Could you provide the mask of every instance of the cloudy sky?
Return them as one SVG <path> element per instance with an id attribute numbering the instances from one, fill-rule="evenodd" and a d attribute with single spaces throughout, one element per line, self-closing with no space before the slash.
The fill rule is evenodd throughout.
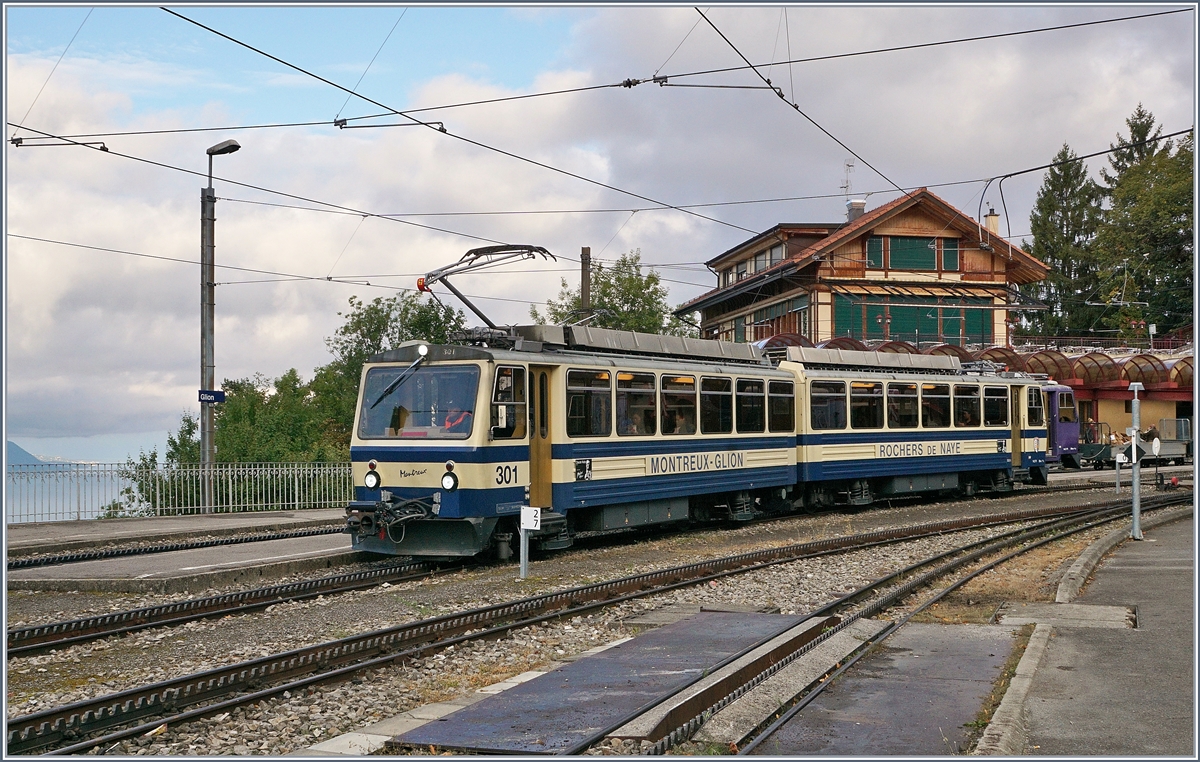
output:
<path id="1" fill-rule="evenodd" d="M 173 10 L 214 32 L 155 7 L 5 7 L 6 136 L 28 139 L 5 150 L 6 436 L 36 454 L 107 462 L 163 443 L 184 411 L 199 409 L 199 197 L 208 146 L 235 137 L 243 150 L 215 160 L 217 263 L 252 270 L 218 269 L 216 343 L 217 379 L 299 370 L 307 378 L 329 359 L 325 345 L 352 295 L 368 299 L 413 287 L 416 277 L 491 241 L 542 245 L 561 258 L 455 281 L 498 322 L 526 321 L 530 303 L 556 295 L 560 276 L 577 284 L 580 246 L 606 261 L 635 248 L 669 280 L 672 301 L 683 302 L 714 285 L 702 262 L 775 223 L 843 219 L 845 182 L 874 209 L 904 188 L 926 185 L 974 218 L 981 201 L 1003 211 L 995 184 L 981 200 L 984 179 L 1047 163 L 1065 142 L 1081 155 L 1108 148 L 1139 101 L 1171 132 L 1191 127 L 1196 106 L 1195 12 L 890 52 L 868 51 L 1170 11 L 1186 5 L 985 7 L 712 7 L 707 15 L 728 43 L 693 8 L 179 7 Z M 1038 172 L 1006 181 L 1002 228 L 1020 240 L 1042 175 Z M 433 106 L 412 116 L 444 124 L 446 134 L 420 126 L 338 130 L 330 123 L 340 116 L 357 125 L 396 124 L 406 118 L 354 118 Z M 173 132 L 72 138 L 108 148 L 31 145 L 33 136 L 153 131 Z M 740 50 L 804 115 L 767 90 L 752 70 L 684 76 L 743 64 Z M 361 94 L 382 108 L 220 36 L 217 32 Z M 575 92 L 449 108 L 456 104 L 560 90 Z M 579 90 L 660 75 L 667 83 Z M 691 213 L 654 206 L 695 205 Z M 305 122 L 317 125 L 246 129 Z"/>

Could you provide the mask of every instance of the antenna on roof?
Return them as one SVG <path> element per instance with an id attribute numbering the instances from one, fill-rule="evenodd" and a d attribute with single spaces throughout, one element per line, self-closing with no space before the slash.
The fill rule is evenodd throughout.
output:
<path id="1" fill-rule="evenodd" d="M 850 177 L 854 170 L 854 159 L 846 159 L 844 162 L 844 183 L 840 186 L 848 200 L 852 192 L 852 185 Z"/>

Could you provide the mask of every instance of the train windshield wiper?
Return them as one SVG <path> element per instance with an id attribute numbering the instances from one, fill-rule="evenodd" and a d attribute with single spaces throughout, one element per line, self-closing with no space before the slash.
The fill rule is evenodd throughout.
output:
<path id="1" fill-rule="evenodd" d="M 372 404 L 369 409 L 373 409 L 396 390 L 412 373 L 425 358 L 428 351 L 426 345 L 421 345 L 418 350 L 420 354 L 418 358 L 409 366 L 403 370 Z"/>

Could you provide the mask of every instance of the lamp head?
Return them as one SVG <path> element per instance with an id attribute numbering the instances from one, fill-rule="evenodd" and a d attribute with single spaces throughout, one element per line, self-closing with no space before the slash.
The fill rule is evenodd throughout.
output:
<path id="1" fill-rule="evenodd" d="M 230 154 L 239 150 L 241 146 L 236 140 L 230 139 L 217 144 L 207 149 L 206 152 L 209 156 Z"/>

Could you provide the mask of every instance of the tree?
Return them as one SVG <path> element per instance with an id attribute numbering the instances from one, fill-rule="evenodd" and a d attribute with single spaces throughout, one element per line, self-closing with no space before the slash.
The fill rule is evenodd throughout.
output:
<path id="1" fill-rule="evenodd" d="M 354 296 L 349 298 L 350 312 L 337 314 L 346 320 L 325 343 L 334 357 L 329 364 L 316 368 L 314 380 L 308 385 L 313 394 L 312 403 L 325 430 L 348 449 L 362 368 L 368 358 L 410 340 L 422 340 L 435 344 L 450 344 L 453 332 L 465 330 L 465 313 L 418 294 L 400 293 L 390 297 L 378 297 L 367 303 Z"/>
<path id="2" fill-rule="evenodd" d="M 217 407 L 214 438 L 218 462 L 324 462 L 348 460 L 348 444 L 326 426 L 312 391 L 302 380 L 295 369 L 291 369 L 273 381 L 259 373 L 251 379 L 227 380 L 221 384 L 226 393 L 226 401 Z"/>
<path id="3" fill-rule="evenodd" d="M 1172 141 L 1157 141 L 1162 131 L 1161 126 L 1155 126 L 1155 119 L 1152 113 L 1144 109 L 1140 102 L 1132 115 L 1124 121 L 1130 130 L 1130 136 L 1128 140 L 1119 134 L 1117 144 L 1110 144 L 1109 164 L 1115 172 L 1111 174 L 1106 170 L 1101 168 L 1100 174 L 1106 184 L 1105 193 L 1111 193 L 1125 171 L 1149 157 L 1164 151 L 1169 153 L 1172 147 Z"/>
<path id="4" fill-rule="evenodd" d="M 1053 159 L 1054 166 L 1049 168 L 1037 196 L 1030 220 L 1033 243 L 1027 250 L 1051 268 L 1046 279 L 1025 288 L 1027 294 L 1046 303 L 1051 309 L 1035 313 L 1029 319 L 1034 332 L 1041 335 L 1056 335 L 1069 331 L 1085 330 L 1095 319 L 1096 308 L 1086 308 L 1084 301 L 1097 285 L 1098 264 L 1091 245 L 1100 221 L 1102 189 L 1088 177 L 1087 167 L 1065 143 Z"/>
<path id="5" fill-rule="evenodd" d="M 643 276 L 640 248 L 623 255 L 610 268 L 598 263 L 593 268 L 591 276 L 591 295 L 592 307 L 597 316 L 587 324 L 597 327 L 681 336 L 698 336 L 697 330 L 672 315 L 672 310 L 667 301 L 667 289 L 662 284 L 660 275 L 652 269 Z M 535 306 L 530 309 L 531 319 L 537 323 L 561 324 L 575 321 L 581 317 L 581 289 L 569 287 L 566 280 L 562 279 L 558 300 L 547 300 L 545 314 L 540 313 Z"/>
<path id="6" fill-rule="evenodd" d="M 1194 244 L 1193 173 L 1194 135 L 1189 134 L 1178 145 L 1147 153 L 1121 168 L 1109 192 L 1110 203 L 1096 237 L 1096 249 L 1108 278 L 1104 298 L 1113 306 L 1125 309 L 1109 309 L 1103 318 L 1106 324 L 1128 335 L 1130 322 L 1135 319 L 1157 324 L 1160 333 L 1193 322 L 1194 305 L 1192 298 Z M 1117 302 L 1147 302 L 1146 306 L 1122 304 Z M 1133 118 L 1127 121 L 1133 127 Z"/>

